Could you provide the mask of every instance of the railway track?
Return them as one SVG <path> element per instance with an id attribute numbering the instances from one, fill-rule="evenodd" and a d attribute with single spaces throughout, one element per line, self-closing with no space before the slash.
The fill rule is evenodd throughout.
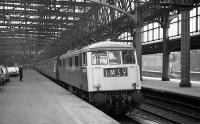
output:
<path id="1" fill-rule="evenodd" d="M 177 96 L 177 94 L 166 93 L 164 92 L 152 91 L 148 89 L 144 89 L 146 90 L 143 90 L 144 95 L 144 99 L 143 102 L 136 111 L 138 111 L 139 114 L 134 114 L 137 115 L 144 116 L 144 117 L 153 119 L 158 121 L 158 123 L 162 123 L 170 124 L 168 123 L 175 124 L 188 124 L 193 123 L 191 124 L 196 124 L 200 123 L 200 112 L 199 114 L 200 109 L 199 104 L 200 100 L 198 99 L 192 98 L 185 96 Z"/>
<path id="2" fill-rule="evenodd" d="M 133 124 L 159 124 L 157 121 L 150 119 L 143 117 L 145 116 L 140 116 L 134 115 L 134 116 L 130 114 L 131 115 L 126 115 L 128 119 L 129 117 L 129 120 L 131 120 L 135 123 L 130 123 Z"/>
<path id="3" fill-rule="evenodd" d="M 195 124 L 199 124 L 200 122 L 200 112 L 199 114 L 200 109 L 199 104 L 200 106 L 200 99 L 190 98 L 186 96 L 177 96 L 174 94 L 172 94 L 164 92 L 153 91 L 149 89 L 145 89 L 143 88 L 142 90 L 144 98 L 143 103 L 136 109 L 131 113 L 127 114 L 127 116 L 118 118 L 114 117 L 114 118 L 122 124 L 150 124 L 148 123 L 155 124 L 191 124 L 189 123 Z M 59 84 L 60 85 L 66 89 L 65 85 Z"/>
<path id="4" fill-rule="evenodd" d="M 111 117 L 117 121 L 121 124 L 142 124 L 140 123 L 136 120 L 128 116 L 124 115 L 112 115 Z"/>

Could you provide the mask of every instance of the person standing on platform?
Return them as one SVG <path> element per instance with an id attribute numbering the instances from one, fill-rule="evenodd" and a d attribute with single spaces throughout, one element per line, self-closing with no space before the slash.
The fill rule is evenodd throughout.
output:
<path id="1" fill-rule="evenodd" d="M 22 65 L 20 65 L 19 70 L 20 81 L 22 81 L 23 75 L 23 70 Z"/>

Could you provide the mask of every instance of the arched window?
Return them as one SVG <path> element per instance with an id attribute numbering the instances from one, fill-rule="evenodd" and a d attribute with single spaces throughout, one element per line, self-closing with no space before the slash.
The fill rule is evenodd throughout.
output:
<path id="1" fill-rule="evenodd" d="M 125 32 L 121 34 L 118 38 L 118 39 L 123 40 L 128 40 L 130 42 L 124 42 L 127 44 L 132 45 L 133 39 L 133 38 L 129 32 Z"/>
<path id="2" fill-rule="evenodd" d="M 141 32 L 142 34 L 143 39 L 143 43 L 151 42 L 155 42 L 161 40 L 159 39 L 163 38 L 162 31 L 162 29 L 160 25 L 158 24 L 160 23 L 155 22 L 153 23 L 148 24 L 143 27 L 143 31 Z"/>
<path id="3" fill-rule="evenodd" d="M 180 22 L 180 18 L 178 18 L 181 16 L 178 16 L 178 17 L 173 19 L 170 24 L 169 31 L 169 37 L 175 37 L 179 36 L 181 32 L 179 26 L 181 25 Z"/>

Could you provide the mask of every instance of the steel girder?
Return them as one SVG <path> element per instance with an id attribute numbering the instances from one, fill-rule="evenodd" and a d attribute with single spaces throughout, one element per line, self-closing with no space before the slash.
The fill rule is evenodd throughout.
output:
<path id="1" fill-rule="evenodd" d="M 6 49 L 5 42 L 8 46 L 10 45 L 14 46 L 13 43 L 18 44 L 21 40 L 25 41 L 25 45 L 31 47 L 27 50 L 33 50 L 31 49 L 35 44 L 42 47 L 36 49 L 43 49 L 44 45 L 40 44 L 44 44 L 47 46 L 51 46 L 53 44 L 64 44 L 63 40 L 57 40 L 63 36 L 69 34 L 62 34 L 62 32 L 69 30 L 71 31 L 76 24 L 80 19 L 84 17 L 89 10 L 95 6 L 97 6 L 92 3 L 82 0 L 80 3 L 80 0 L 73 0 L 69 1 L 63 0 L 1 0 L 0 3 L 0 44 L 3 43 Z M 3 53 L 14 53 L 15 49 L 11 52 L 5 49 L 1 49 L 0 52 Z M 34 40 L 34 45 L 33 43 Z M 17 46 L 19 45 L 14 45 Z"/>

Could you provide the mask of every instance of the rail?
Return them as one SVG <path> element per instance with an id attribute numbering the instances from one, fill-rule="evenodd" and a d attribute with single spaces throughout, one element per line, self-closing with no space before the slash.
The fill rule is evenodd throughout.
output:
<path id="1" fill-rule="evenodd" d="M 144 114 L 143 115 L 148 117 L 152 119 L 153 118 L 161 123 L 170 123 L 181 124 L 196 123 L 200 123 L 200 113 L 199 115 L 200 108 L 199 106 L 200 102 L 200 98 L 196 97 L 192 97 L 179 94 L 172 93 L 166 92 L 161 92 L 153 90 L 147 88 L 143 88 L 142 91 L 144 94 L 144 99 L 143 104 L 141 104 L 137 111 L 139 111 L 138 113 L 146 113 L 146 115 Z"/>

